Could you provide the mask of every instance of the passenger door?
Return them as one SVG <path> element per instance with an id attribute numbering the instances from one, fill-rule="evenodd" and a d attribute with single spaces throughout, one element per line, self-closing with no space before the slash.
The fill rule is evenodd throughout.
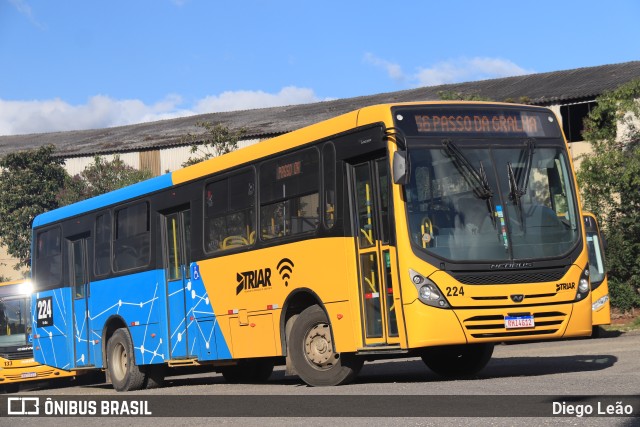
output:
<path id="1" fill-rule="evenodd" d="M 88 264 L 88 248 L 89 236 L 85 236 L 69 240 L 69 253 L 71 270 L 70 274 L 73 299 L 73 308 L 74 358 L 76 367 L 92 366 L 91 353 L 91 347 L 93 338 L 91 336 L 91 323 L 90 314 L 88 310 L 88 300 L 90 293 L 90 288 Z"/>
<path id="2" fill-rule="evenodd" d="M 359 288 L 364 346 L 396 345 L 400 343 L 397 320 L 397 308 L 395 304 L 394 293 L 399 292 L 396 267 L 396 250 L 390 244 L 390 234 L 392 230 L 390 222 L 390 204 L 391 190 L 388 161 L 387 155 L 350 165 L 352 207 L 354 207 L 355 229 L 357 233 L 357 251 L 359 270 Z"/>
<path id="3" fill-rule="evenodd" d="M 189 312 L 188 303 L 189 299 L 190 275 L 189 267 L 190 261 L 190 209 L 185 209 L 163 216 L 164 234 L 164 254 L 167 285 L 167 292 L 169 327 L 169 344 L 171 359 L 190 357 L 189 340 L 189 325 L 193 320 L 188 316 Z"/>

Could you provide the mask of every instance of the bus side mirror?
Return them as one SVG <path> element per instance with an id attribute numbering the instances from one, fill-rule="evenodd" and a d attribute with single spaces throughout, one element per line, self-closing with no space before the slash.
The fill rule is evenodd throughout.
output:
<path id="1" fill-rule="evenodd" d="M 406 151 L 395 151 L 393 159 L 393 179 L 395 184 L 405 185 L 409 183 L 409 165 Z"/>

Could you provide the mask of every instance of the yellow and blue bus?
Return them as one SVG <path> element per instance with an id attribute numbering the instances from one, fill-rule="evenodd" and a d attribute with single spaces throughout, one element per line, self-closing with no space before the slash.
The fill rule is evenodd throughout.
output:
<path id="1" fill-rule="evenodd" d="M 20 383 L 31 381 L 42 381 L 56 378 L 71 377 L 75 375 L 75 371 L 66 371 L 37 363 L 33 357 L 33 348 L 31 335 L 32 329 L 32 317 L 30 313 L 31 284 L 27 281 L 12 281 L 0 283 L 0 388 L 10 392 L 18 391 Z"/>
<path id="2" fill-rule="evenodd" d="M 593 331 L 592 335 L 598 337 L 600 330 L 599 325 L 607 325 L 611 323 L 611 312 L 609 296 L 607 275 L 605 267 L 605 242 L 599 228 L 597 220 L 594 214 L 590 212 L 583 212 L 588 252 L 589 256 L 590 276 L 592 295 L 592 317 Z"/>
<path id="3" fill-rule="evenodd" d="M 508 104 L 435 102 L 369 106 L 126 188 L 39 215 L 33 223 L 32 273 L 36 289 L 34 349 L 37 361 L 65 369 L 105 369 L 116 390 L 135 390 L 162 382 L 166 367 L 209 364 L 231 381 L 266 381 L 276 364 L 284 364 L 310 386 L 337 385 L 352 381 L 365 360 L 406 356 L 421 357 L 429 368 L 446 378 L 473 375 L 489 362 L 495 342 L 589 336 L 592 328 L 588 259 L 578 193 L 570 156 L 556 117 L 546 108 Z"/>

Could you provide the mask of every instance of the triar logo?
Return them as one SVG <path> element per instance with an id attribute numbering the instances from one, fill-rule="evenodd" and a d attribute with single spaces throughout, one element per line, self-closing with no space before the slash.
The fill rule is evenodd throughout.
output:
<path id="1" fill-rule="evenodd" d="M 271 287 L 271 278 L 272 270 L 266 266 L 265 268 L 236 273 L 237 282 L 236 295 L 238 295 L 243 291 L 256 291 Z M 294 263 L 288 258 L 283 258 L 278 263 L 276 268 L 284 283 L 287 287 L 293 273 Z"/>
<path id="2" fill-rule="evenodd" d="M 568 283 L 560 283 L 556 284 L 556 292 L 558 292 L 562 290 L 570 290 L 575 289 L 576 285 L 575 282 L 572 282 Z"/>
<path id="3" fill-rule="evenodd" d="M 237 278 L 238 284 L 236 290 L 236 295 L 237 295 L 244 290 L 255 290 L 262 287 L 271 287 L 271 280 L 270 282 L 271 275 L 271 270 L 272 269 L 268 268 L 261 269 L 237 273 Z"/>

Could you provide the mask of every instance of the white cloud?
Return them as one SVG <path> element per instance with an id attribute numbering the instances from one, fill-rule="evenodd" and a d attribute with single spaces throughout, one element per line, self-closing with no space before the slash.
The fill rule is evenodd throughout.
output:
<path id="1" fill-rule="evenodd" d="M 194 108 L 197 113 L 202 113 L 245 110 L 250 109 L 300 104 L 316 102 L 320 101 L 311 89 L 290 86 L 284 88 L 275 94 L 272 94 L 261 91 L 228 91 L 216 96 L 209 96 L 199 101 Z"/>
<path id="2" fill-rule="evenodd" d="M 396 81 L 407 81 L 412 87 L 433 86 L 444 84 L 454 83 L 529 74 L 535 72 L 521 67 L 509 60 L 501 58 L 478 57 L 454 59 L 438 62 L 427 68 L 420 67 L 414 74 L 405 74 L 400 65 L 390 62 L 368 53 L 365 56 L 365 61 L 377 67 L 384 68 L 389 77 Z"/>
<path id="3" fill-rule="evenodd" d="M 416 75 L 419 86 L 429 86 L 467 81 L 474 81 L 495 78 L 506 77 L 529 74 L 535 71 L 527 70 L 508 60 L 499 58 L 476 57 L 469 59 L 465 58 L 440 62 L 429 68 L 420 68 Z"/>
<path id="4" fill-rule="evenodd" d="M 148 105 L 139 100 L 116 100 L 104 95 L 98 95 L 90 98 L 86 104 L 72 105 L 60 99 L 27 101 L 12 101 L 0 99 L 0 135 L 9 135 L 104 128 L 173 118 L 205 113 L 240 110 L 315 102 L 320 101 L 311 89 L 292 87 L 285 87 L 278 93 L 272 94 L 261 91 L 247 91 L 225 92 L 216 96 L 208 96 L 198 101 L 190 108 L 181 108 L 183 101 L 179 95 L 170 95 L 155 104 Z"/>
<path id="5" fill-rule="evenodd" d="M 181 111 L 176 108 L 180 101 L 177 97 L 169 97 L 164 100 L 153 105 L 149 106 L 138 100 L 115 100 L 105 96 L 100 95 L 90 98 L 85 105 L 72 105 L 60 99 L 37 101 L 14 101 L 0 100 L 0 135 L 38 133 L 109 127 L 153 120 L 158 120 L 166 116 L 177 117 L 189 113 Z"/>
<path id="6" fill-rule="evenodd" d="M 40 23 L 35 17 L 32 10 L 31 6 L 27 2 L 26 0 L 9 0 L 12 5 L 17 9 L 17 11 L 26 16 L 29 21 L 36 27 L 41 29 L 45 29 L 45 26 Z"/>
<path id="7" fill-rule="evenodd" d="M 401 82 L 405 80 L 406 76 L 404 74 L 400 65 L 393 63 L 377 57 L 370 53 L 365 53 L 365 61 L 375 66 L 380 67 L 386 70 L 388 76 L 394 80 Z"/>

